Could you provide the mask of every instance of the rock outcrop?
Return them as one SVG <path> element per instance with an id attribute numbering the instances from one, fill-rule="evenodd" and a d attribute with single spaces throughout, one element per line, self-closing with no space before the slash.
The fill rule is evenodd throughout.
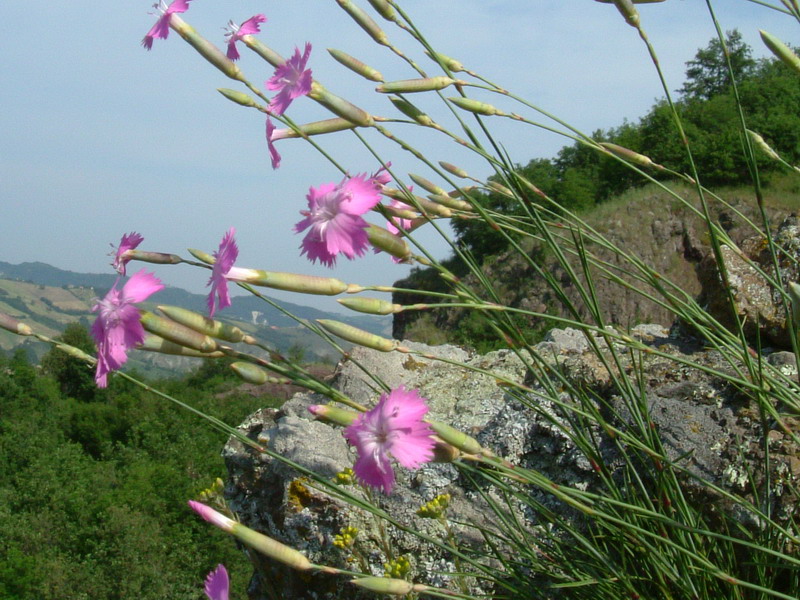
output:
<path id="1" fill-rule="evenodd" d="M 617 430 L 643 435 L 642 426 L 657 434 L 667 458 L 680 467 L 687 494 L 706 508 L 710 523 L 739 510 L 726 494 L 753 495 L 762 485 L 785 486 L 772 513 L 777 519 L 789 518 L 797 500 L 786 484 L 800 476 L 799 451 L 788 435 L 776 429 L 768 431 L 772 471 L 763 473 L 764 434 L 756 406 L 722 375 L 733 368 L 720 354 L 655 324 L 634 327 L 630 335 L 644 345 L 641 352 L 618 354 L 619 362 L 603 362 L 611 353 L 606 339 L 572 329 L 554 330 L 535 348 L 539 363 L 530 369 L 509 349 L 478 356 L 453 346 L 430 347 L 406 342 L 416 354 L 382 353 L 358 348 L 339 368 L 334 386 L 358 402 L 373 405 L 381 390 L 370 375 L 377 374 L 390 387 L 406 385 L 430 400 L 431 415 L 476 437 L 480 443 L 514 464 L 535 470 L 557 484 L 585 490 L 599 490 L 603 486 L 595 459 L 590 460 L 574 441 L 574 389 L 588 390 L 596 407 Z M 448 518 L 454 536 L 467 552 L 485 543 L 479 529 L 499 527 L 491 503 L 507 504 L 492 487 L 474 483 L 464 471 L 449 463 L 429 463 L 416 471 L 398 470 L 398 485 L 392 496 L 372 495 L 377 505 L 407 528 L 379 522 L 371 515 L 282 462 L 254 452 L 232 439 L 223 452 L 230 475 L 225 496 L 243 523 L 303 551 L 314 563 L 368 570 L 379 576 L 390 556 L 410 556 L 414 581 L 453 588 L 466 584 L 472 593 L 491 592 L 485 584 L 471 579 L 460 583 L 446 573 L 459 571 L 459 563 L 446 548 L 446 537 L 439 522 L 417 516 L 416 509 L 440 493 L 451 494 Z M 296 464 L 329 479 L 353 464 L 354 452 L 345 442 L 340 429 L 313 420 L 306 406 L 327 401 L 316 394 L 300 393 L 278 410 L 261 410 L 242 423 L 240 430 Z M 270 598 L 270 585 L 282 598 L 360 598 L 359 592 L 340 578 L 327 575 L 304 576 L 255 556 L 256 570 L 251 583 L 250 598 Z M 625 465 L 617 442 L 593 425 L 598 461 L 610 477 L 621 477 Z M 580 517 L 544 489 L 528 487 L 533 500 L 580 525 Z M 792 380 L 797 378 L 794 355 L 776 351 L 764 363 Z M 333 546 L 334 538 L 346 525 L 360 529 L 357 555 Z M 511 505 L 520 525 L 535 540 L 537 528 L 549 526 L 523 506 Z M 623 371 L 636 385 L 636 394 L 624 393 L 618 382 Z M 365 493 L 359 486 L 344 486 L 343 492 L 363 499 Z M 510 394 L 509 382 L 523 385 L 530 391 Z M 758 526 L 747 514 L 739 518 L 743 527 Z M 698 482 L 704 478 L 725 493 Z M 684 366 L 689 360 L 702 368 Z"/>

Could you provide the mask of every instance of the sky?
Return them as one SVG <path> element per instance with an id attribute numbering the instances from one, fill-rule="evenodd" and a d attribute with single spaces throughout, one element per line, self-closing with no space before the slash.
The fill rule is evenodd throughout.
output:
<path id="1" fill-rule="evenodd" d="M 39 261 L 77 272 L 112 273 L 108 253 L 126 231 L 144 234 L 143 249 L 187 255 L 186 247 L 214 251 L 228 228 L 235 227 L 240 248 L 239 266 L 337 277 L 349 283 L 388 285 L 407 274 L 410 266 L 394 265 L 384 254 L 339 261 L 333 271 L 299 256 L 300 235 L 293 232 L 310 187 L 341 180 L 341 173 L 300 139 L 277 142 L 284 159 L 280 170 L 270 168 L 262 114 L 230 103 L 215 88 L 238 86 L 207 63 L 174 32 L 147 52 L 139 43 L 155 20 L 149 0 L 60 2 L 29 1 L 0 3 L 0 50 L 4 59 L 0 83 L 0 260 L 12 263 Z M 585 0 L 406 0 L 402 5 L 434 48 L 587 133 L 640 119 L 664 93 L 641 41 L 612 5 Z M 314 45 L 309 64 L 318 82 L 376 115 L 399 117 L 385 97 L 374 92 L 374 84 L 343 69 L 324 49 L 339 48 L 380 70 L 387 81 L 415 77 L 410 68 L 364 34 L 332 0 L 226 1 L 194 0 L 182 18 L 222 48 L 227 20 L 242 21 L 259 12 L 268 16 L 259 39 L 285 56 L 308 41 Z M 639 6 L 643 25 L 655 47 L 671 90 L 681 87 L 686 62 L 716 34 L 704 0 L 670 0 Z M 757 56 L 767 56 L 757 32 L 761 27 L 794 46 L 800 44 L 796 21 L 748 0 L 717 0 L 714 8 L 724 30 L 739 28 Z M 550 157 L 571 140 L 542 129 L 495 118 L 488 120 L 494 135 L 514 162 L 523 164 L 536 157 Z M 479 178 L 491 174 L 480 160 L 444 137 L 393 123 L 390 129 L 432 158 L 460 165 Z M 380 163 L 348 131 L 316 138 L 351 174 L 376 171 Z M 365 137 L 400 177 L 412 171 L 443 184 L 429 169 L 370 131 Z M 152 268 L 168 284 L 202 294 L 209 273 L 184 265 Z M 393 42 L 434 75 L 435 68 L 407 36 L 376 16 Z M 241 69 L 257 87 L 272 75 L 272 68 L 242 46 Z M 310 99 L 300 98 L 287 112 L 298 123 L 331 117 Z M 432 230 L 419 232 L 419 237 L 437 258 L 448 255 L 447 247 Z M 269 293 L 298 303 L 336 310 L 332 299 Z M 479 89 L 473 95 L 519 113 L 523 108 L 502 98 L 482 96 Z M 430 95 L 413 98 L 445 121 Z M 553 124 L 530 109 L 523 109 L 530 119 Z M 384 224 L 376 214 L 369 221 Z"/>

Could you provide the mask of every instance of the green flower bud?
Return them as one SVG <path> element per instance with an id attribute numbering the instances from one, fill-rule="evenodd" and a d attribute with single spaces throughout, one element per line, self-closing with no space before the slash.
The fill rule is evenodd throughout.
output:
<path id="1" fill-rule="evenodd" d="M 221 351 L 203 352 L 186 347 L 165 339 L 157 335 L 149 334 L 141 345 L 137 346 L 138 351 L 139 350 L 179 356 L 198 358 L 219 358 L 226 355 Z"/>
<path id="2" fill-rule="evenodd" d="M 341 408 L 332 404 L 324 405 L 312 405 L 308 407 L 309 412 L 317 418 L 327 422 L 345 427 L 351 425 L 356 419 L 360 413 Z"/>
<path id="3" fill-rule="evenodd" d="M 375 21 L 361 9 L 349 0 L 336 0 L 339 5 L 349 14 L 364 31 L 378 43 L 382 45 L 389 46 L 388 39 L 385 33 Z"/>
<path id="4" fill-rule="evenodd" d="M 431 427 L 442 440 L 469 454 L 481 454 L 485 451 L 480 444 L 474 438 L 446 424 L 435 421 L 427 421 Z"/>
<path id="5" fill-rule="evenodd" d="M 402 306 L 398 304 L 394 304 L 386 300 L 376 298 L 358 297 L 350 297 L 348 298 L 341 298 L 337 300 L 342 305 L 354 311 L 370 314 L 385 315 L 393 314 L 402 310 Z"/>
<path id="6" fill-rule="evenodd" d="M 439 63 L 444 65 L 449 70 L 452 72 L 461 72 L 465 70 L 462 63 L 446 55 L 437 52 L 433 53 L 427 50 L 425 52 L 430 58 Z"/>
<path id="7" fill-rule="evenodd" d="M 8 331 L 17 335 L 28 336 L 33 335 L 33 330 L 26 324 L 20 322 L 6 314 L 0 312 L 0 327 Z"/>
<path id="8" fill-rule="evenodd" d="M 421 111 L 411 103 L 406 100 L 396 96 L 390 96 L 389 99 L 398 110 L 416 122 L 427 127 L 431 127 L 435 125 L 435 122 L 426 114 Z"/>
<path id="9" fill-rule="evenodd" d="M 251 363 L 237 361 L 230 365 L 234 372 L 245 382 L 257 385 L 262 385 L 268 381 L 269 377 L 266 371 Z"/>
<path id="10" fill-rule="evenodd" d="M 394 21 L 396 17 L 396 14 L 393 7 L 385 0 L 368 0 L 373 9 L 381 15 L 385 19 L 389 21 Z"/>
<path id="11" fill-rule="evenodd" d="M 463 83 L 445 76 L 437 76 L 437 77 L 414 79 L 393 81 L 384 83 L 376 87 L 376 91 L 382 93 L 412 93 L 441 90 L 455 83 Z"/>
<path id="12" fill-rule="evenodd" d="M 187 251 L 200 261 L 206 264 L 212 265 L 215 263 L 215 259 L 212 255 L 197 249 L 189 248 L 188 247 Z"/>
<path id="13" fill-rule="evenodd" d="M 209 62 L 229 78 L 240 81 L 244 81 L 244 77 L 238 66 L 232 61 L 218 48 L 213 44 L 198 34 L 196 30 L 185 22 L 176 14 L 172 14 L 170 21 L 170 26 L 202 56 Z"/>
<path id="14" fill-rule="evenodd" d="M 321 85 L 316 82 L 312 82 L 312 90 L 309 96 L 335 114 L 359 126 L 366 127 L 372 127 L 374 123 L 373 117 L 365 111 L 346 100 L 331 93 Z"/>
<path id="15" fill-rule="evenodd" d="M 339 279 L 298 274 L 257 270 L 253 270 L 252 276 L 247 278 L 246 282 L 253 285 L 294 292 L 321 295 L 336 295 L 347 291 L 349 286 Z"/>
<path id="16" fill-rule="evenodd" d="M 409 174 L 410 178 L 418 185 L 430 193 L 440 195 L 445 195 L 447 192 L 443 189 L 427 179 L 415 174 Z"/>
<path id="17" fill-rule="evenodd" d="M 460 168 L 452 164 L 443 161 L 439 161 L 439 165 L 444 169 L 455 176 L 461 178 L 468 178 L 469 176 L 467 172 Z"/>
<path id="18" fill-rule="evenodd" d="M 218 88 L 218 91 L 226 98 L 236 103 L 246 107 L 256 107 L 256 102 L 252 97 L 242 92 L 226 88 Z"/>
<path id="19" fill-rule="evenodd" d="M 492 105 L 469 98 L 459 97 L 449 97 L 447 100 L 459 107 L 470 112 L 487 116 L 500 115 L 504 115 L 504 113 Z"/>
<path id="20" fill-rule="evenodd" d="M 414 585 L 407 581 L 400 579 L 395 579 L 384 577 L 366 577 L 350 581 L 357 586 L 370 591 L 386 594 L 401 596 L 407 595 L 414 590 Z"/>
<path id="21" fill-rule="evenodd" d="M 398 345 L 396 341 L 387 339 L 352 326 L 333 320 L 321 319 L 317 321 L 324 329 L 333 334 L 354 344 L 384 352 L 389 352 L 395 350 Z"/>
<path id="22" fill-rule="evenodd" d="M 219 339 L 234 343 L 240 342 L 244 339 L 245 335 L 240 328 L 220 322 L 193 311 L 179 307 L 171 306 L 158 306 L 158 310 L 164 314 L 170 319 L 201 333 Z"/>
<path id="23" fill-rule="evenodd" d="M 649 157 L 635 152 L 629 149 L 612 143 L 604 142 L 600 142 L 600 145 L 609 152 L 632 163 L 645 167 L 651 167 L 655 164 Z"/>
<path id="24" fill-rule="evenodd" d="M 335 60 L 352 71 L 371 81 L 380 82 L 384 81 L 382 74 L 377 70 L 367 65 L 361 61 L 342 51 L 335 49 L 328 48 L 328 51 Z"/>
<path id="25" fill-rule="evenodd" d="M 412 253 L 405 240 L 380 227 L 370 224 L 367 228 L 367 233 L 370 244 L 375 247 L 388 253 L 403 262 L 409 262 L 412 258 Z"/>
<path id="26" fill-rule="evenodd" d="M 759 30 L 762 39 L 765 44 L 777 58 L 796 71 L 800 74 L 800 59 L 792 50 L 776 37 L 762 30 Z"/>
<path id="27" fill-rule="evenodd" d="M 142 310 L 141 313 L 141 322 L 144 329 L 161 337 L 180 345 L 205 353 L 212 352 L 218 349 L 217 343 L 210 337 L 171 320 L 159 316 L 151 312 Z"/>

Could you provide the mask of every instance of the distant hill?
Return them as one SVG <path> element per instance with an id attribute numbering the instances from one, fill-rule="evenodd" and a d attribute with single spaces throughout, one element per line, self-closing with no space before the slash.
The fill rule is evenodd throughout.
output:
<path id="1" fill-rule="evenodd" d="M 41 262 L 28 262 L 16 265 L 0 261 L 0 311 L 27 323 L 38 332 L 51 337 L 58 335 L 68 324 L 77 321 L 88 327 L 95 318 L 90 309 L 95 298 L 104 296 L 117 279 L 116 275 L 80 273 L 60 269 Z M 219 319 L 238 326 L 284 353 L 291 348 L 302 348 L 307 360 L 337 360 L 336 352 L 322 340 L 275 307 L 253 296 L 233 297 L 233 304 L 218 315 Z M 303 320 L 336 319 L 380 335 L 388 335 L 391 330 L 391 318 L 372 316 L 344 316 L 293 303 L 278 302 L 285 310 Z M 201 312 L 206 312 L 206 295 L 191 293 L 179 288 L 167 287 L 152 298 L 154 302 L 143 304 L 148 308 L 154 308 L 156 304 L 170 304 Z M 0 349 L 9 350 L 23 344 L 38 357 L 47 350 L 47 345 L 0 330 Z M 154 356 L 145 363 L 158 362 L 159 356 Z M 169 368 L 180 368 L 176 362 Z"/>

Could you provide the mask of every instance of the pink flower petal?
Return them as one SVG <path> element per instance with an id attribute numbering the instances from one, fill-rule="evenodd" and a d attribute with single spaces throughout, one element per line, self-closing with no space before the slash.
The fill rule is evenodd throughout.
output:
<path id="1" fill-rule="evenodd" d="M 206 578 L 204 591 L 210 600 L 229 600 L 229 577 L 226 568 L 221 563 L 216 569 L 208 574 Z"/>
<path id="2" fill-rule="evenodd" d="M 251 17 L 238 26 L 233 23 L 233 21 L 229 21 L 229 27 L 230 31 L 225 34 L 228 38 L 227 57 L 233 61 L 239 60 L 240 56 L 235 43 L 239 41 L 246 35 L 250 35 L 260 33 L 260 24 L 266 22 L 266 17 L 262 14 L 258 14 Z"/>
<path id="3" fill-rule="evenodd" d="M 274 136 L 276 129 L 269 116 L 267 116 L 266 125 L 266 136 L 271 160 L 272 168 L 276 169 L 280 167 L 281 157 L 274 144 Z"/>
<path id="4" fill-rule="evenodd" d="M 359 457 L 354 466 L 355 475 L 364 483 L 390 493 L 394 483 L 394 474 L 388 456 L 394 457 L 403 467 L 414 469 L 431 460 L 435 443 L 432 428 L 421 419 L 429 411 L 425 401 L 416 390 L 407 390 L 401 386 L 381 396 L 377 405 L 369 411 L 360 415 L 353 424 L 345 428 L 345 438 L 357 448 Z"/>
<path id="5" fill-rule="evenodd" d="M 279 92 L 271 101 L 269 107 L 270 111 L 278 115 L 282 115 L 294 99 L 309 93 L 311 89 L 312 77 L 311 71 L 305 68 L 309 58 L 312 44 L 306 43 L 304 52 L 301 57 L 299 48 L 296 48 L 293 56 L 275 70 L 274 75 L 265 84 L 268 90 Z"/>
<path id="6" fill-rule="evenodd" d="M 136 248 L 145 239 L 141 235 L 135 232 L 131 232 L 130 234 L 124 234 L 115 254 L 115 258 L 113 264 L 114 269 L 121 275 L 126 275 L 126 265 L 131 259 L 125 255 L 127 252 Z"/>
<path id="7" fill-rule="evenodd" d="M 169 26 L 171 15 L 173 14 L 186 12 L 189 8 L 188 3 L 192 0 L 175 0 L 167 7 L 162 0 L 160 5 L 155 5 L 162 14 L 157 21 L 151 28 L 144 37 L 141 44 L 148 50 L 151 50 L 154 38 L 163 39 L 167 39 L 169 34 Z"/>
<path id="8" fill-rule="evenodd" d="M 234 238 L 236 229 L 230 228 L 221 241 L 218 251 L 214 253 L 215 261 L 208 284 L 211 288 L 208 298 L 209 316 L 212 317 L 217 309 L 221 310 L 231 305 L 228 287 L 227 275 L 233 266 L 238 255 L 239 250 Z"/>

